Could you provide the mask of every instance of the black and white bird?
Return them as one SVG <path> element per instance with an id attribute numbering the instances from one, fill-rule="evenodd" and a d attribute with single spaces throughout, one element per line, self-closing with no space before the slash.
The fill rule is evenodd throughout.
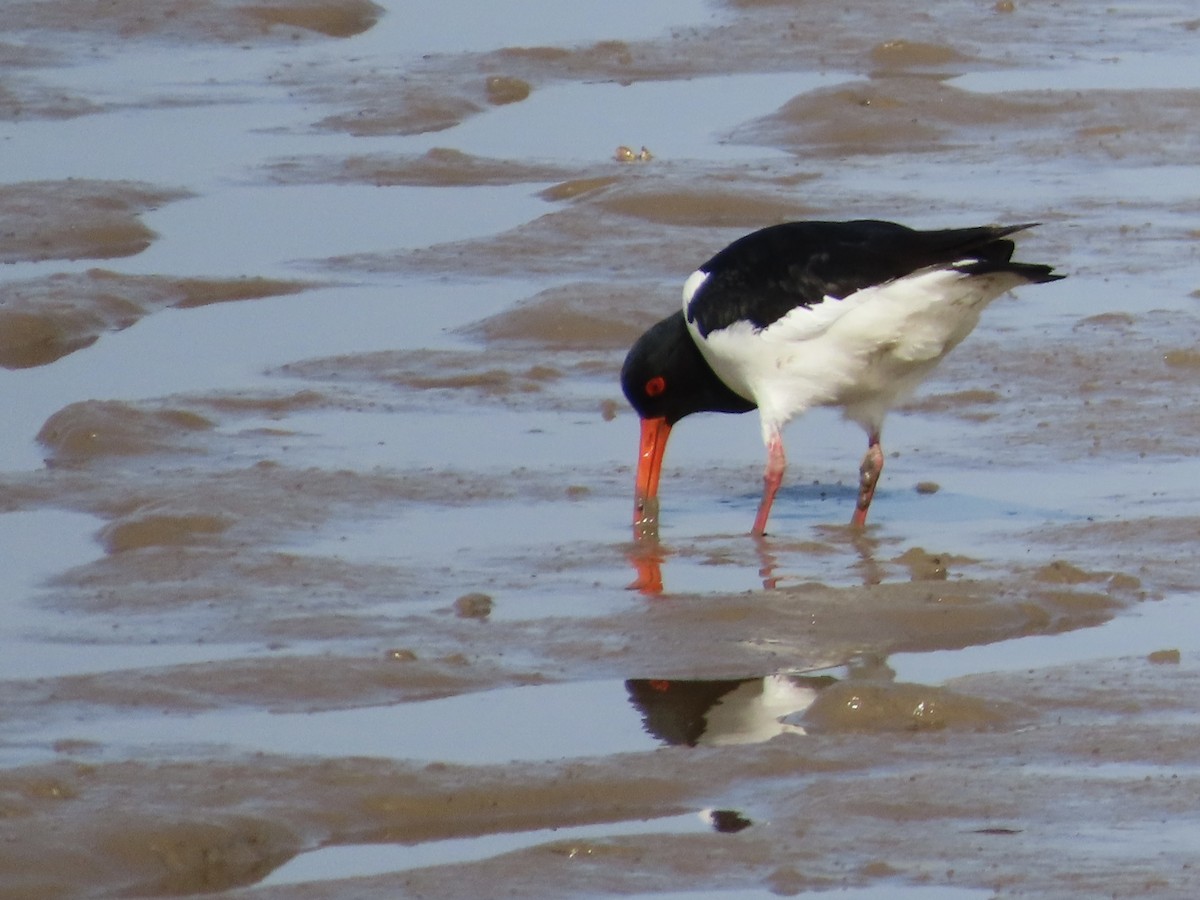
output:
<path id="1" fill-rule="evenodd" d="M 621 373 L 623 391 L 641 418 L 641 439 L 635 493 L 634 532 L 641 537 L 658 531 L 657 492 L 665 447 L 671 428 L 688 414 L 705 411 L 739 413 L 758 408 L 767 456 L 763 493 L 751 534 L 762 536 L 787 463 L 781 433 L 785 423 L 815 406 L 836 407 L 868 433 L 868 448 L 860 468 L 859 494 L 851 525 L 863 527 L 882 467 L 881 429 L 887 410 L 908 397 L 954 347 L 972 331 L 989 302 L 1019 285 L 1059 280 L 1052 266 L 1011 261 L 1015 244 L 1007 237 L 1033 224 L 920 231 L 886 221 L 863 220 L 843 222 L 794 222 L 767 227 L 738 239 L 705 263 L 684 282 L 682 309 L 653 326 L 632 346 Z"/>

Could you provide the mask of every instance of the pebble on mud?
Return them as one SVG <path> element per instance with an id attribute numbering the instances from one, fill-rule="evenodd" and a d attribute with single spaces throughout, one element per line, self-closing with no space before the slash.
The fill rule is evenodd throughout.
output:
<path id="1" fill-rule="evenodd" d="M 409 662 L 418 660 L 417 654 L 411 650 L 403 648 L 394 648 L 387 651 L 385 655 L 388 660 L 400 662 Z"/>
<path id="2" fill-rule="evenodd" d="M 1181 652 L 1177 649 L 1165 649 L 1152 652 L 1147 656 L 1147 660 L 1153 664 L 1173 664 L 1178 665 L 1181 661 Z"/>
<path id="3" fill-rule="evenodd" d="M 553 202 L 571 200 L 608 187 L 616 182 L 616 179 L 609 177 L 590 177 L 573 179 L 554 185 L 538 193 L 538 197 Z"/>
<path id="4" fill-rule="evenodd" d="M 336 0 L 336 2 L 290 4 L 286 5 L 256 5 L 245 7 L 244 12 L 267 28 L 274 26 L 286 26 L 337 38 L 348 38 L 362 33 L 373 27 L 384 12 L 383 8 L 368 0 Z"/>
<path id="5" fill-rule="evenodd" d="M 508 76 L 489 76 L 486 82 L 487 101 L 493 105 L 504 105 L 522 101 L 528 98 L 531 92 L 531 85 L 522 79 Z"/>
<path id="6" fill-rule="evenodd" d="M 1125 330 L 1133 327 L 1136 323 L 1135 317 L 1125 312 L 1111 312 L 1088 316 L 1079 320 L 1075 325 L 1073 330 L 1078 330 L 1084 328 L 1107 328 L 1117 330 Z"/>
<path id="7" fill-rule="evenodd" d="M 141 222 L 140 215 L 166 203 L 190 196 L 187 192 L 165 189 L 142 183 L 69 178 L 65 180 L 30 182 L 0 186 L 0 234 L 4 239 L 0 249 L 0 263 L 41 262 L 54 259 L 110 259 L 136 255 L 148 248 L 158 235 Z"/>
<path id="8" fill-rule="evenodd" d="M 1200 352 L 1192 349 L 1177 349 L 1168 351 L 1164 355 L 1164 361 L 1167 366 L 1174 368 L 1200 368 Z"/>
<path id="9" fill-rule="evenodd" d="M 458 597 L 453 603 L 454 614 L 460 618 L 486 619 L 490 614 L 494 604 L 492 597 L 484 593 L 472 592 Z"/>
<path id="10" fill-rule="evenodd" d="M 913 547 L 895 559 L 909 569 L 911 580 L 916 581 L 947 580 L 948 570 L 945 559 L 939 555 L 931 554 L 919 547 Z"/>
<path id="11" fill-rule="evenodd" d="M 70 404 L 48 418 L 35 438 L 49 452 L 49 458 L 58 464 L 82 464 L 99 457 L 130 456 L 167 451 L 177 448 L 189 435 L 213 429 L 215 425 L 212 421 L 191 411 L 180 409 L 145 409 L 124 402 L 88 400 Z"/>
<path id="12" fill-rule="evenodd" d="M 931 481 L 921 481 L 916 484 L 915 489 L 918 494 L 927 495 L 935 494 L 940 490 L 940 486 L 938 483 Z"/>
<path id="13" fill-rule="evenodd" d="M 737 833 L 751 826 L 753 822 L 738 811 L 729 809 L 714 809 L 709 812 L 709 819 L 714 829 L 720 833 Z"/>
<path id="14" fill-rule="evenodd" d="M 889 40 L 874 46 L 870 52 L 871 59 L 875 64 L 901 68 L 905 67 L 938 66 L 962 60 L 963 56 L 952 48 L 944 45 L 922 42 L 902 40 Z"/>
<path id="15" fill-rule="evenodd" d="M 647 162 L 653 159 L 652 153 L 643 145 L 639 151 L 635 152 L 628 146 L 622 145 L 616 149 L 614 157 L 618 162 Z"/>
<path id="16" fill-rule="evenodd" d="M 1089 573 L 1065 561 L 1056 560 L 1037 570 L 1033 576 L 1038 582 L 1057 584 L 1080 584 L 1104 580 L 1105 576 Z"/>
<path id="17" fill-rule="evenodd" d="M 1110 576 L 1107 582 L 1107 587 L 1109 591 L 1137 591 L 1141 588 L 1142 584 L 1141 580 L 1135 576 L 1118 572 Z"/>
<path id="18" fill-rule="evenodd" d="M 206 538 L 222 534 L 233 523 L 229 520 L 218 516 L 200 513 L 185 514 L 143 513 L 110 523 L 100 530 L 99 538 L 107 553 L 114 554 L 150 547 L 180 547 L 206 543 Z"/>

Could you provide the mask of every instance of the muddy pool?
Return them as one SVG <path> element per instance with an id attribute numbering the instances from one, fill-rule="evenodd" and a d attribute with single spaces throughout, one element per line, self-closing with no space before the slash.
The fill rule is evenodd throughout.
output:
<path id="1" fill-rule="evenodd" d="M 460 0 L 16 0 L 0 16 L 0 718 L 0 898 L 171 897 L 273 898 L 630 897 L 712 900 L 824 894 L 842 900 L 1137 897 L 1194 898 L 1200 890 L 1200 18 L 1190 3 L 864 2 Z M 849 531 L 862 432 L 821 410 L 789 426 L 790 469 L 766 539 L 749 538 L 764 457 L 755 416 L 698 416 L 677 426 L 663 477 L 661 543 L 635 546 L 630 527 L 637 427 L 615 377 L 630 342 L 678 303 L 681 279 L 728 241 L 751 229 L 791 218 L 888 218 L 923 227 L 1039 221 L 1021 240 L 1021 258 L 1054 264 L 1068 279 L 1001 299 L 885 431 L 886 470 L 865 532 Z"/>

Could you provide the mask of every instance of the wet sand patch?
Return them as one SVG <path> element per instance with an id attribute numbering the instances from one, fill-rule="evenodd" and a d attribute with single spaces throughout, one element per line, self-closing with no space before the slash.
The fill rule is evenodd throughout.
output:
<path id="1" fill-rule="evenodd" d="M 648 659 L 653 645 L 659 646 L 659 666 L 646 672 L 647 677 L 688 677 L 687 653 L 694 652 L 713 661 L 705 670 L 714 677 L 786 667 L 811 668 L 840 664 L 860 654 L 884 657 L 891 653 L 951 648 L 1031 633 L 1051 633 L 1106 621 L 1126 601 L 1121 594 L 1043 590 L 1022 582 L 1002 585 L 984 580 L 959 580 L 952 582 L 893 582 L 838 588 L 813 583 L 780 589 L 758 597 L 676 595 L 669 603 L 646 610 L 638 632 L 613 621 L 609 626 L 622 634 L 628 651 L 644 648 Z M 846 622 L 845 610 L 853 606 L 854 620 Z M 763 660 L 756 666 L 746 664 L 757 655 Z"/>
<path id="2" fill-rule="evenodd" d="M 513 409 L 561 409 L 577 407 L 578 403 L 556 395 L 554 387 L 568 375 L 589 367 L 583 361 L 558 359 L 539 362 L 530 360 L 527 351 L 508 349 L 481 354 L 477 351 L 386 351 L 288 364 L 272 373 L 291 378 L 299 378 L 329 389 L 342 388 L 356 392 L 367 386 L 387 408 L 428 408 L 448 401 L 481 403 Z"/>
<path id="3" fill-rule="evenodd" d="M 354 107 L 354 112 L 328 116 L 318 123 L 319 127 L 346 132 L 359 137 L 389 135 L 414 135 L 444 131 L 483 111 L 486 100 L 481 101 L 474 96 L 475 91 L 465 90 L 460 94 L 450 94 L 446 90 L 428 86 L 404 84 L 403 79 L 387 91 L 378 92 L 373 88 L 350 100 L 347 105 Z"/>
<path id="4" fill-rule="evenodd" d="M 1156 497 L 1143 497 L 1131 502 L 1127 513 L 1118 519 L 1086 522 L 1052 528 L 1041 528 L 1033 531 L 1031 539 L 1048 548 L 1068 553 L 1103 542 L 1109 548 L 1113 565 L 1124 567 L 1129 574 L 1153 586 L 1155 592 L 1178 592 L 1189 594 L 1200 572 L 1189 549 L 1200 520 L 1183 510 L 1177 515 L 1167 515 L 1164 509 L 1157 512 L 1145 510 Z"/>
<path id="5" fill-rule="evenodd" d="M 273 163 L 268 170 L 272 178 L 283 183 L 366 183 L 378 185 L 397 185 L 437 187 L 501 185 L 555 181 L 568 177 L 574 171 L 567 167 L 543 163 L 484 158 L 447 147 L 432 149 L 416 156 L 396 157 L 386 155 L 349 157 L 342 160 L 331 160 L 322 158 L 289 160 Z"/>
<path id="6" fill-rule="evenodd" d="M 416 306 L 396 304 L 396 350 L 375 355 L 322 348 L 271 372 L 271 383 L 154 399 L 114 396 L 62 409 L 50 457 L 66 462 L 77 437 L 120 449 L 0 479 L 3 508 L 89 509 L 109 553 L 54 577 L 22 602 L 38 610 L 31 646 L 92 652 L 101 638 L 119 651 L 90 676 L 9 682 L 3 718 L 44 727 L 45 745 L 4 750 L 60 758 L 56 765 L 11 767 L 0 778 L 8 825 L 0 858 L 18 893 L 222 891 L 228 896 L 486 896 L 500 888 L 532 896 L 890 885 L 1079 897 L 1105 892 L 1195 897 L 1196 684 L 1191 652 L 1054 667 L 1056 644 L 1016 675 L 978 674 L 945 686 L 895 684 L 886 663 L 900 650 L 972 648 L 1019 636 L 1074 635 L 1087 651 L 1089 625 L 1124 624 L 1164 589 L 1194 592 L 1195 495 L 1190 488 L 1193 317 L 1187 308 L 1193 204 L 1176 189 L 1145 187 L 1135 161 L 1190 163 L 1189 91 L 1004 97 L 967 108 L 976 93 L 937 81 L 960 72 L 1045 65 L 1051 54 L 1112 55 L 1139 44 L 1155 51 L 1183 26 L 1147 23 L 1143 12 L 1042 6 L 912 8 L 865 3 L 747 3 L 658 39 L 448 55 L 394 67 L 348 43 L 337 59 L 302 58 L 266 78 L 308 104 L 295 118 L 353 127 L 426 129 L 500 111 L 492 78 L 529 86 L 528 106 L 556 82 L 816 68 L 873 75 L 864 88 L 930 127 L 901 135 L 889 155 L 838 155 L 794 128 L 795 159 L 724 163 L 662 158 L 621 167 L 605 142 L 589 161 L 473 158 L 451 148 L 427 155 L 299 157 L 288 142 L 273 180 L 390 183 L 433 187 L 552 182 L 545 218 L 515 231 L 416 251 L 345 256 L 331 266 L 372 281 L 469 280 L 481 293 L 520 278 L 528 300 L 449 337 L 479 342 L 455 352 L 411 348 L 404 329 Z M 624 348 L 644 324 L 677 308 L 681 277 L 762 216 L 1039 217 L 1052 205 L 1037 253 L 1086 276 L 1083 289 L 987 319 L 912 408 L 916 447 L 945 486 L 921 511 L 882 517 L 862 542 L 820 526 L 825 510 L 787 521 L 792 538 L 757 546 L 733 530 L 761 463 L 717 439 L 710 457 L 679 456 L 670 473 L 690 522 L 664 547 L 667 595 L 649 598 L 623 588 L 638 573 L 627 533 L 630 458 L 605 450 L 585 458 L 564 422 L 613 420 L 622 439 L 637 432 L 613 380 Z M 366 709 L 444 694 L 464 698 L 527 682 L 538 728 L 558 735 L 575 720 L 538 705 L 538 686 L 588 684 L 632 678 L 742 678 L 819 664 L 844 666 L 826 703 L 871 694 L 889 711 L 858 731 L 850 723 L 737 748 L 669 746 L 564 762 L 460 766 L 392 759 L 312 758 L 73 738 L 77 715 L 150 725 L 243 711 L 269 729 L 272 711 Z M 612 823 L 606 836 L 537 841 L 512 854 L 358 881 L 240 890 L 300 850 L 378 840 L 424 843 L 589 822 Z M 221 14 L 230 34 L 249 35 L 230 4 L 191 4 L 174 25 L 120 3 L 58 28 L 201 45 L 224 33 L 194 17 Z M 413 464 L 366 452 L 406 432 L 427 439 L 445 420 L 463 424 L 452 444 L 488 445 L 474 460 Z M 1053 519 L 1040 508 L 972 509 L 971 479 L 1033 495 L 1060 474 L 1088 483 Z M 655 834 L 622 825 L 717 805 L 752 823 L 737 833 Z M 122 286 L 148 308 L 237 298 L 236 287 L 191 290 L 174 283 Z M 529 464 L 499 425 L 546 430 L 555 454 Z M 317 36 L 301 22 L 265 29 L 254 21 L 252 47 Z M 200 663 L 148 667 L 136 657 L 173 641 Z M 914 709 L 929 699 L 952 707 L 944 728 L 910 729 Z M 91 334 L 114 328 L 139 311 L 99 303 Z M 832 484 L 802 484 L 785 498 L 807 508 Z M 456 598 L 488 595 L 488 616 L 456 614 Z M 1127 460 L 1172 475 L 1128 482 Z M 12 7 L 24 16 L 79 8 L 55 3 Z M 394 430 L 338 428 L 377 414 Z M 1081 519 L 1109 491 L 1118 497 L 1094 523 Z M 388 96 L 407 77 L 415 92 L 398 102 Z M 754 591 L 721 588 L 731 571 Z M 63 275 L 64 295 L 92 295 Z M 570 726 L 585 753 L 589 730 Z"/>
<path id="7" fill-rule="evenodd" d="M 0 121 L 23 121 L 35 119 L 63 119 L 86 115 L 100 111 L 101 106 L 83 97 L 73 95 L 40 83 L 28 76 L 9 76 L 7 85 L 0 86 Z M 0 70 L 7 71 L 10 66 L 0 62 Z"/>
<path id="8" fill-rule="evenodd" d="M 459 274 L 507 278 L 573 277 L 619 281 L 657 276 L 672 279 L 671 300 L 677 304 L 678 288 L 673 285 L 746 229 L 735 223 L 745 223 L 759 211 L 776 218 L 805 207 L 794 201 L 768 199 L 773 185 L 777 189 L 780 179 L 795 186 L 795 167 L 758 167 L 743 180 L 741 191 L 698 191 L 689 184 L 704 173 L 668 165 L 634 174 L 616 162 L 593 169 L 596 180 L 585 190 L 553 195 L 557 205 L 541 217 L 505 232 L 481 238 L 392 253 L 361 254 L 334 258 L 326 262 L 332 271 L 392 272 L 419 275 L 456 270 Z M 643 179 L 655 185 L 648 197 L 639 199 Z M 609 181 L 620 169 L 619 182 Z"/>
<path id="9" fill-rule="evenodd" d="M 898 683 L 861 685 L 845 681 L 821 691 L 812 705 L 805 712 L 802 720 L 807 732 L 818 734 L 880 732 L 914 732 L 946 729 L 980 731 L 1016 728 L 1022 719 L 1031 719 L 1030 713 L 1012 704 L 986 701 L 944 688 Z"/>
<path id="10" fill-rule="evenodd" d="M 1015 119 L 1039 114 L 1047 117 L 1051 114 L 1029 103 L 1023 104 L 1005 96 L 987 97 L 958 90 L 934 79 L 908 76 L 873 79 L 860 85 L 811 92 L 797 97 L 773 115 L 735 130 L 734 139 L 822 155 L 868 154 L 930 151 L 954 142 L 986 142 L 989 134 L 967 129 L 1007 129 Z"/>
<path id="11" fill-rule="evenodd" d="M 756 195 L 742 190 L 709 190 L 682 190 L 671 192 L 640 191 L 605 196 L 596 201 L 596 206 L 625 216 L 645 220 L 655 224 L 676 226 L 725 227 L 749 229 L 805 217 L 806 210 L 798 202 L 778 199 L 773 192 Z"/>
<path id="12" fill-rule="evenodd" d="M 111 554 L 123 553 L 147 547 L 204 545 L 209 538 L 219 535 L 232 524 L 229 519 L 209 514 L 182 515 L 178 514 L 165 514 L 142 508 L 137 514 L 103 528 L 99 536 L 106 551 Z"/>
<path id="13" fill-rule="evenodd" d="M 420 702 L 512 685 L 537 683 L 537 674 L 513 672 L 482 659 L 470 660 L 451 654 L 436 657 L 422 649 L 422 654 L 400 649 L 356 656 L 304 655 L 290 653 L 281 645 L 270 656 L 222 660 L 161 668 L 147 668 L 44 679 L 16 687 L 8 705 L 11 712 L 25 714 L 19 707 L 46 701 L 52 696 L 56 701 L 86 706 L 94 716 L 140 714 L 152 708 L 170 716 L 230 708 L 263 709 L 273 713 L 311 713 L 323 710 Z M 82 758 L 101 751 L 101 745 L 90 743 L 74 751 Z"/>
<path id="14" fill-rule="evenodd" d="M 359 839 L 416 841 L 491 833 L 499 826 L 514 830 L 658 815 L 663 804 L 676 804 L 680 791 L 663 778 L 639 774 L 620 784 L 585 769 L 563 771 L 545 781 L 530 776 L 482 778 L 477 770 L 455 767 L 411 768 L 364 760 L 351 764 L 263 760 L 232 761 L 216 769 L 200 763 L 165 767 L 140 764 L 94 767 L 54 766 L 29 775 L 24 784 L 52 784 L 60 795 L 69 791 L 73 800 L 26 805 L 26 818 L 56 819 L 71 830 L 70 850 L 61 853 L 56 871 L 30 877 L 29 887 L 36 892 L 96 870 L 97 858 L 109 857 L 105 880 L 141 894 L 223 890 L 252 883 L 302 847 L 335 831 Z M 146 781 L 171 778 L 172 805 L 194 796 L 198 815 L 173 819 L 168 815 L 138 822 L 119 816 L 89 823 L 83 809 L 103 802 L 103 795 L 124 797 L 123 805 L 143 802 Z M 281 799 L 298 789 L 304 796 L 263 807 L 255 800 L 256 813 L 229 808 L 240 791 L 258 797 L 260 788 L 272 782 Z M 10 844 L 3 852 L 9 870 L 28 870 L 23 861 L 49 849 L 33 840 L 17 848 Z M 21 782 L 8 773 L 8 786 L 21 790 Z"/>
<path id="15" fill-rule="evenodd" d="M 52 0 L 48 2 L 21 2 L 10 4 L 6 12 L 9 30 L 39 30 L 101 35 L 126 39 L 164 39 L 231 42 L 273 35 L 280 39 L 292 39 L 305 33 L 344 38 L 363 32 L 376 23 L 383 9 L 368 0 L 268 0 L 249 4 L 241 0 L 177 0 L 149 8 L 135 0 L 121 0 L 100 4 L 79 0 Z"/>
<path id="16" fill-rule="evenodd" d="M 958 69 L 971 60 L 952 47 L 947 45 L 915 40 L 895 39 L 876 44 L 870 51 L 871 60 L 878 68 L 877 72 L 884 74 L 894 70 L 943 70 L 952 65 Z"/>
<path id="17" fill-rule="evenodd" d="M 271 2 L 247 4 L 235 7 L 236 11 L 258 21 L 266 28 L 285 26 L 337 38 L 348 38 L 366 31 L 376 24 L 385 9 L 367 0 L 275 0 Z"/>
<path id="18" fill-rule="evenodd" d="M 176 884 L 226 888 L 249 883 L 302 848 L 374 841 L 414 843 L 595 822 L 616 822 L 682 813 L 718 797 L 753 823 L 735 835 L 639 836 L 553 842 L 451 868 L 419 869 L 354 881 L 356 896 L 394 896 L 398 888 L 436 896 L 462 896 L 491 883 L 552 889 L 557 895 L 618 891 L 783 883 L 829 887 L 873 883 L 882 873 L 923 883 L 986 886 L 1000 876 L 1010 888 L 1075 896 L 1105 882 L 1142 886 L 1167 864 L 1172 879 L 1156 893 L 1183 897 L 1194 885 L 1179 836 L 1195 816 L 1188 803 L 1196 758 L 1193 726 L 1165 727 L 1154 744 L 1126 731 L 1081 723 L 1079 686 L 1102 679 L 1142 710 L 1153 710 L 1160 698 L 1179 704 L 1179 670 L 1130 662 L 1097 666 L 1070 678 L 1018 675 L 987 679 L 983 696 L 1036 697 L 1039 726 L 1019 733 L 919 732 L 907 734 L 791 736 L 737 748 L 673 748 L 603 760 L 477 767 L 356 759 L 311 761 L 278 757 L 180 762 L 83 764 L 67 761 L 5 772 L 4 793 L 25 827 L 2 851 L 13 866 L 47 851 L 42 835 L 71 836 L 58 850 L 60 865 L 27 884 L 35 888 L 94 869 L 94 852 L 119 850 L 128 889 L 144 892 L 168 871 Z M 1119 860 L 1105 849 L 1120 830 L 1104 811 L 1120 803 L 1125 824 L 1160 822 L 1157 847 L 1129 844 Z M 180 854 L 164 858 L 162 844 L 138 840 L 149 824 L 170 823 Z M 190 809 L 187 816 L 159 814 L 132 823 L 110 812 L 114 796 L 123 808 Z M 263 896 L 318 896 L 343 885 L 330 882 L 264 889 Z M 1065 857 L 1053 870 L 1037 863 L 1049 842 Z M 243 865 L 227 866 L 234 845 Z M 975 761 L 970 771 L 959 771 L 963 756 Z M 1096 823 L 1081 836 L 1079 821 Z M 200 823 L 225 823 L 215 831 Z"/>
<path id="19" fill-rule="evenodd" d="M 50 454 L 48 460 L 55 465 L 81 465 L 104 457 L 136 455 L 184 450 L 187 435 L 212 429 L 213 423 L 205 418 L 182 409 L 146 410 L 118 401 L 81 401 L 61 410 L 48 420 L 36 437 Z"/>
<path id="20" fill-rule="evenodd" d="M 603 40 L 571 46 L 513 46 L 482 53 L 431 55 L 399 77 L 378 73 L 370 82 L 333 84 L 323 73 L 288 72 L 283 76 L 298 89 L 346 111 L 321 119 L 320 126 L 360 135 L 404 134 L 408 135 L 447 130 L 494 106 L 494 78 L 535 91 L 547 86 L 568 82 L 611 81 L 623 84 L 729 74 L 729 60 L 735 59 L 740 72 L 778 72 L 782 65 L 778 50 L 779 27 L 798 28 L 784 16 L 784 22 L 740 19 L 709 27 L 679 29 L 666 41 Z M 855 72 L 872 64 L 856 41 L 852 49 L 832 38 L 820 61 L 823 67 L 836 66 Z M 893 35 L 881 30 L 877 37 L 880 43 Z"/>
<path id="21" fill-rule="evenodd" d="M 582 351 L 625 350 L 644 329 L 656 321 L 655 314 L 648 309 L 647 297 L 656 297 L 662 292 L 658 285 L 616 285 L 604 282 L 578 282 L 547 289 L 509 310 L 487 318 L 463 329 L 464 334 L 481 339 L 491 345 Z"/>
<path id="22" fill-rule="evenodd" d="M 1030 156 L 1055 158 L 1063 155 L 1065 136 L 1069 136 L 1072 154 L 1084 159 L 1169 162 L 1187 159 L 1195 151 L 1195 136 L 1178 127 L 1179 116 L 1196 105 L 1196 92 L 1187 90 L 1155 91 L 1155 102 L 1147 103 L 1140 91 L 1034 91 L 987 94 L 965 90 L 946 80 L 905 74 L 874 77 L 866 82 L 814 91 L 798 96 L 778 111 L 732 130 L 731 139 L 778 148 L 806 156 L 874 155 L 897 152 L 926 153 L 953 147 L 959 160 L 988 154 L 995 146 L 1017 141 Z"/>
<path id="23" fill-rule="evenodd" d="M 308 282 L 255 278 L 231 279 L 206 279 L 127 275 L 101 269 L 92 269 L 80 274 L 61 273 L 37 279 L 9 282 L 0 287 L 0 367 L 23 368 L 45 365 L 93 344 L 103 333 L 125 329 L 152 312 L 164 308 L 187 308 L 296 293 L 314 285 Z M 49 251 L 57 258 L 68 250 L 52 237 L 55 249 Z"/>
<path id="24" fill-rule="evenodd" d="M 109 182 L 81 179 L 56 182 L 32 182 L 0 187 L 0 262 L 36 261 L 56 259 L 104 259 L 135 255 L 147 248 L 157 235 L 139 221 L 138 215 L 168 202 L 188 196 L 186 192 L 127 182 Z"/>
<path id="25" fill-rule="evenodd" d="M 985 421 L 1003 417 L 1010 423 L 1004 442 L 1011 449 L 1006 459 L 1015 463 L 1018 450 L 1054 446 L 1059 459 L 1074 460 L 1100 457 L 1165 458 L 1190 456 L 1200 424 L 1185 399 L 1200 391 L 1193 367 L 1179 364 L 1194 334 L 1200 335 L 1200 319 L 1185 313 L 1160 311 L 1131 316 L 1127 313 L 1090 315 L 1068 326 L 1045 331 L 1043 339 L 1016 344 L 978 332 L 969 339 L 970 353 L 954 354 L 924 392 L 928 395 L 910 402 L 905 408 L 915 412 Z M 937 389 L 943 379 L 955 389 L 944 394 Z"/>

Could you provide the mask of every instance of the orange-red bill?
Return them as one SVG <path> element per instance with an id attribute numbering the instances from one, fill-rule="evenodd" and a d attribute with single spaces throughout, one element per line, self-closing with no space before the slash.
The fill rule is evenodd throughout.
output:
<path id="1" fill-rule="evenodd" d="M 642 419 L 635 492 L 634 524 L 635 538 L 640 539 L 656 534 L 658 523 L 658 503 L 657 494 L 663 458 L 671 427 L 666 418 Z"/>

